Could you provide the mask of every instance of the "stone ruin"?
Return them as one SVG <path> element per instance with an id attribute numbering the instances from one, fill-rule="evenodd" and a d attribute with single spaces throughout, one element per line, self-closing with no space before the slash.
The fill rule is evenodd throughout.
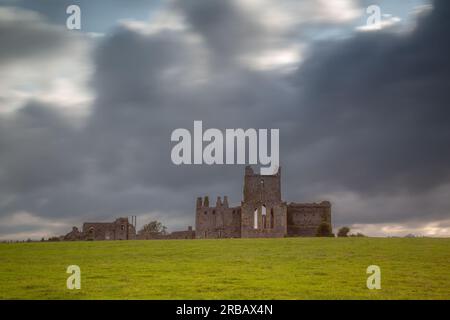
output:
<path id="1" fill-rule="evenodd" d="M 191 239 L 195 238 L 195 233 L 192 229 L 192 227 L 188 227 L 188 230 L 182 231 L 177 231 L 165 234 L 146 232 L 142 232 L 136 233 L 136 228 L 135 224 L 130 223 L 127 217 L 121 217 L 112 222 L 85 222 L 81 232 L 75 225 L 72 229 L 72 231 L 61 237 L 61 240 L 66 241 L 74 241 L 89 240 L 93 241 L 106 240 L 142 240 L 165 239 Z"/>
<path id="2" fill-rule="evenodd" d="M 218 197 L 214 206 L 210 205 L 208 196 L 197 198 L 195 218 L 195 231 L 190 227 L 184 231 L 177 231 L 165 234 L 141 231 L 137 234 L 135 224 L 129 222 L 128 218 L 121 217 L 110 223 L 88 222 L 84 223 L 81 232 L 76 226 L 71 231 L 60 239 L 68 241 L 85 240 L 128 240 L 181 239 L 232 238 L 265 238 L 288 237 L 316 237 L 319 226 L 323 223 L 328 223 L 331 229 L 331 204 L 327 200 L 319 203 L 288 203 L 282 200 L 281 191 L 281 168 L 273 175 L 264 175 L 256 174 L 251 167 L 247 166 L 245 170 L 243 193 L 243 199 L 240 206 L 229 206 L 228 196 Z"/>
<path id="3" fill-rule="evenodd" d="M 223 200 L 218 196 L 215 206 L 210 206 L 208 197 L 197 199 L 196 208 L 196 238 L 237 238 L 284 237 L 288 236 L 293 237 L 297 236 L 312 237 L 316 236 L 318 227 L 325 222 L 331 226 L 331 204 L 327 200 L 319 203 L 296 203 L 292 202 L 288 204 L 281 199 L 281 167 L 275 175 L 265 175 L 255 174 L 251 167 L 247 166 L 245 170 L 243 194 L 243 200 L 240 206 L 229 207 L 227 195 Z"/>

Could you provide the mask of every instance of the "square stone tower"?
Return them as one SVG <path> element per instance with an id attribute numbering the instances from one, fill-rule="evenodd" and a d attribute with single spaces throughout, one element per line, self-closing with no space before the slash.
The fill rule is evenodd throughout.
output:
<path id="1" fill-rule="evenodd" d="M 281 168 L 279 168 L 277 173 L 273 175 L 265 175 L 255 174 L 251 167 L 247 166 L 245 170 L 244 185 L 244 191 L 243 189 L 244 198 L 241 204 L 241 233 L 242 237 L 284 237 L 287 233 L 287 204 L 281 200 Z"/>

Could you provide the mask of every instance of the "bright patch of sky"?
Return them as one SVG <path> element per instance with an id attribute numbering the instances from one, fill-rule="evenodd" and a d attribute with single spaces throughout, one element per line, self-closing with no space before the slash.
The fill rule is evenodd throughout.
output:
<path id="1" fill-rule="evenodd" d="M 118 21 L 123 19 L 144 20 L 148 20 L 155 9 L 159 7 L 161 1 L 157 0 L 135 0 L 131 1 L 115 0 L 102 1 L 82 0 L 22 0 L 0 0 L 0 5 L 9 5 L 23 8 L 35 11 L 46 17 L 50 23 L 65 25 L 67 17 L 66 8 L 71 5 L 77 5 L 81 8 L 82 20 L 82 31 L 84 32 L 97 34 L 106 32 L 117 25 Z"/>
<path id="2" fill-rule="evenodd" d="M 67 15 L 65 11 L 68 6 L 74 4 L 79 5 L 82 11 L 82 31 L 95 34 L 102 34 L 115 27 L 121 20 L 150 21 L 153 13 L 168 1 L 152 0 L 141 0 L 127 1 L 115 0 L 103 1 L 81 0 L 41 0 L 37 1 L 23 0 L 0 0 L 0 5 L 12 5 L 32 10 L 41 14 L 52 23 L 65 25 Z M 379 5 L 383 19 L 397 18 L 403 23 L 409 23 L 413 18 L 413 12 L 425 5 L 429 5 L 429 0 L 404 0 L 400 1 L 382 0 L 361 0 L 356 3 L 360 12 L 345 10 L 346 6 L 342 5 L 333 5 L 330 10 L 335 10 L 334 14 L 336 19 L 326 26 L 326 21 L 318 21 L 304 28 L 301 33 L 308 38 L 319 40 L 333 37 L 346 36 L 354 31 L 356 27 L 365 25 L 367 20 L 366 8 L 371 5 Z M 335 3 L 344 3 L 342 0 Z M 266 15 L 271 15 L 269 10 Z"/>

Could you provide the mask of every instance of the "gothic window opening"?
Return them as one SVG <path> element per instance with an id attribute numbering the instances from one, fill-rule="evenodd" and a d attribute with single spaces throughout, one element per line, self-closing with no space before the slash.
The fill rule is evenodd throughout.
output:
<path id="1" fill-rule="evenodd" d="M 94 234 L 95 232 L 93 227 L 90 227 L 88 231 L 89 237 L 88 239 L 90 240 L 94 240 L 95 238 L 95 234 Z"/>
<path id="2" fill-rule="evenodd" d="M 273 229 L 274 227 L 274 213 L 273 208 L 271 208 L 270 219 L 270 228 Z"/>
<path id="3" fill-rule="evenodd" d="M 255 208 L 254 215 L 254 229 L 258 229 L 258 210 L 259 209 Z"/>
<path id="4" fill-rule="evenodd" d="M 262 207 L 262 221 L 263 229 L 266 229 L 267 228 L 266 223 L 266 207 L 264 204 Z"/>

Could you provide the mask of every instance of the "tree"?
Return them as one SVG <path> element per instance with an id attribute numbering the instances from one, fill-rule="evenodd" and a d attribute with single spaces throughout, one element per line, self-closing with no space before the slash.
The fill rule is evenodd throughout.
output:
<path id="1" fill-rule="evenodd" d="M 343 226 L 345 227 L 340 228 L 337 235 L 339 237 L 348 237 L 348 233 L 350 232 L 350 228 L 346 226 Z"/>
<path id="2" fill-rule="evenodd" d="M 156 221 L 152 221 L 145 225 L 143 227 L 140 231 L 142 234 L 142 232 L 147 233 L 155 233 L 166 234 L 166 231 L 167 229 L 162 223 L 155 220 Z"/>
<path id="3" fill-rule="evenodd" d="M 318 227 L 316 236 L 319 237 L 333 237 L 332 229 L 330 224 L 326 222 L 322 222 Z"/>
<path id="4" fill-rule="evenodd" d="M 356 234 L 351 234 L 350 237 L 365 237 L 367 236 L 359 232 Z"/>

